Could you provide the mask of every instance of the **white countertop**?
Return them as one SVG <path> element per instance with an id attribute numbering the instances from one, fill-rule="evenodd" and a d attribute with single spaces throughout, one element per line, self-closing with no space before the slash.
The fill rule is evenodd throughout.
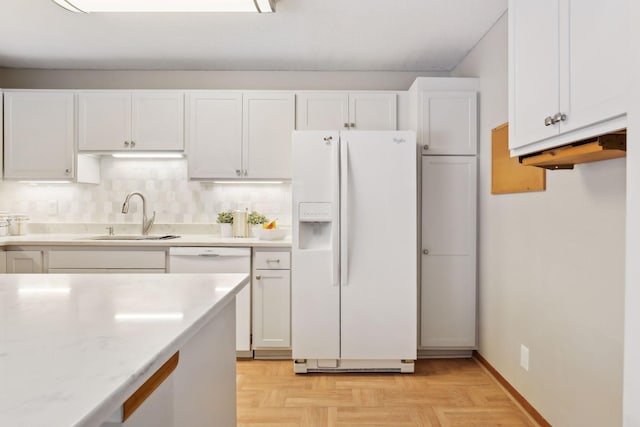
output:
<path id="1" fill-rule="evenodd" d="M 291 247 L 291 237 L 289 236 L 282 240 L 262 240 L 255 238 L 224 238 L 216 235 L 200 234 L 186 234 L 176 239 L 158 240 L 91 240 L 96 234 L 72 234 L 66 233 L 62 234 L 47 233 L 43 234 L 31 234 L 20 236 L 8 236 L 0 238 L 0 248 L 8 246 L 132 246 L 155 247 L 188 246 L 252 247 Z"/>
<path id="2" fill-rule="evenodd" d="M 37 275 L 0 275 L 0 425 L 13 427 L 64 426 L 97 426 L 116 409 L 196 332 L 222 309 L 250 279 L 243 274 L 73 275 Z M 163 314 L 170 314 L 169 319 L 145 320 L 127 320 L 125 314 Z"/>

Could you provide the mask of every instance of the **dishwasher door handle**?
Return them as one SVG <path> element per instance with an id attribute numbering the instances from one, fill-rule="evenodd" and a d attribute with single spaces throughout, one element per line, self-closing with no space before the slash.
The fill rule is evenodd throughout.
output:
<path id="1" fill-rule="evenodd" d="M 220 257 L 221 255 L 217 253 L 201 253 L 197 255 L 200 257 Z"/>

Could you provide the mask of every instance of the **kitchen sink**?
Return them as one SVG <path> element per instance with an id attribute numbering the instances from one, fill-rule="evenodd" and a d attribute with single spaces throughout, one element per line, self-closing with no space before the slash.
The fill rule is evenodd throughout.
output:
<path id="1" fill-rule="evenodd" d="M 81 239 L 84 240 L 166 240 L 173 239 L 181 237 L 177 235 L 101 235 L 99 236 L 94 236 Z"/>

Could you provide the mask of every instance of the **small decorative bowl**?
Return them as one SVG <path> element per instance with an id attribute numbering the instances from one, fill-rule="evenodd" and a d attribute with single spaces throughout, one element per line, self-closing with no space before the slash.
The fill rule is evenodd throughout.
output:
<path id="1" fill-rule="evenodd" d="M 279 229 L 259 229 L 257 237 L 261 240 L 280 240 L 284 239 L 287 235 L 287 230 L 277 228 Z"/>

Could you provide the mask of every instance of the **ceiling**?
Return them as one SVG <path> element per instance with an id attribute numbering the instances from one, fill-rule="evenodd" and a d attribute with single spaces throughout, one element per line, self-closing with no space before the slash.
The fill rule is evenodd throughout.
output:
<path id="1" fill-rule="evenodd" d="M 49 0 L 2 0 L 0 19 L 0 67 L 28 68 L 132 69 L 178 70 L 261 70 L 378 71 L 451 71 L 507 9 L 507 0 L 278 0 L 275 14 L 231 13 L 109 13 L 79 14 L 66 11 Z"/>

